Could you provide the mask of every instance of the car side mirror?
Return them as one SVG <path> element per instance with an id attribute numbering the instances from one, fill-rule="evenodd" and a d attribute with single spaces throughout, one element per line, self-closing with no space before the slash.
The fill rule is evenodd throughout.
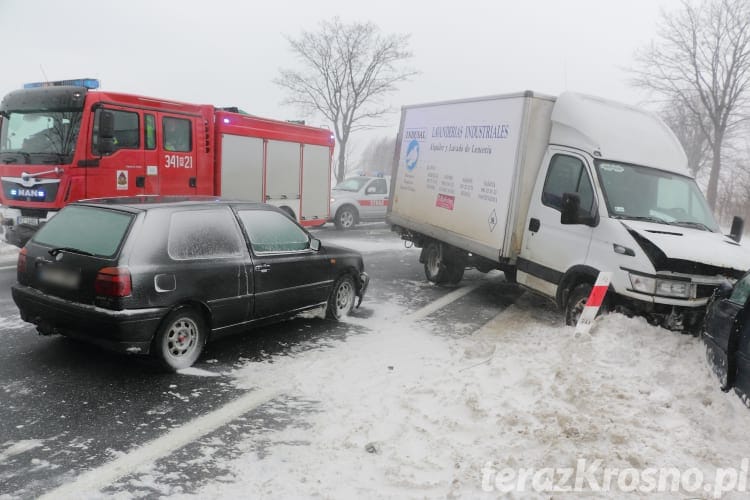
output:
<path id="1" fill-rule="evenodd" d="M 731 227 L 729 237 L 735 241 L 739 243 L 742 237 L 744 229 L 744 222 L 743 218 L 734 215 Z"/>
<path id="2" fill-rule="evenodd" d="M 319 251 L 321 246 L 321 242 L 318 238 L 311 237 L 309 245 L 310 249 L 314 251 Z"/>
<path id="3" fill-rule="evenodd" d="M 373 194 L 376 192 L 376 188 L 373 186 L 369 186 L 371 187 L 366 188 L 366 194 Z"/>
<path id="4" fill-rule="evenodd" d="M 110 111 L 103 110 L 100 114 L 99 121 L 99 141 L 98 148 L 100 153 L 104 155 L 109 154 L 115 151 L 114 134 L 114 114 Z"/>
<path id="5" fill-rule="evenodd" d="M 715 299 L 722 300 L 720 299 L 725 299 L 731 296 L 733 290 L 733 286 L 727 281 L 723 281 L 714 291 L 714 295 Z"/>

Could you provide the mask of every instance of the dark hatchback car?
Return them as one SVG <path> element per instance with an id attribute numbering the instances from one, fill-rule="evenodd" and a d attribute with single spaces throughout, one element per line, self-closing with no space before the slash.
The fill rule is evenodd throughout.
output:
<path id="1" fill-rule="evenodd" d="M 747 405 L 750 401 L 750 342 L 750 273 L 747 273 L 732 286 L 727 284 L 716 289 L 707 310 L 702 336 L 707 348 L 707 358 L 712 369 L 719 379 L 722 390 L 727 391 L 733 388 Z"/>
<path id="2" fill-rule="evenodd" d="M 17 278 L 11 292 L 23 320 L 35 324 L 40 334 L 59 334 L 82 339 L 122 352 L 152 354 L 166 369 L 175 370 L 191 366 L 199 356 L 206 341 L 220 333 L 247 329 L 257 324 L 279 320 L 312 308 L 325 307 L 328 318 L 339 319 L 361 302 L 369 282 L 360 253 L 331 245 L 323 245 L 278 208 L 263 204 L 204 198 L 181 199 L 116 198 L 79 202 L 66 207 L 35 234 L 19 254 Z"/>

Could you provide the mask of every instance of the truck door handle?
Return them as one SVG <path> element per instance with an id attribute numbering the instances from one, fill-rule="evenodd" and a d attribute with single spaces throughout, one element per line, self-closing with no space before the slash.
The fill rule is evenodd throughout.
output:
<path id="1" fill-rule="evenodd" d="M 536 218 L 531 218 L 529 222 L 529 230 L 532 232 L 538 232 L 540 228 L 540 220 Z"/>

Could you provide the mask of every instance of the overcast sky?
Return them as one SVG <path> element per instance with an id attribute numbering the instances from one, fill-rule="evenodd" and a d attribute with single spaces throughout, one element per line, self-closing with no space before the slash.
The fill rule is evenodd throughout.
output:
<path id="1" fill-rule="evenodd" d="M 297 34 L 337 15 L 344 21 L 372 21 L 387 33 L 411 33 L 412 65 L 421 73 L 390 98 L 392 106 L 511 92 L 528 89 L 556 95 L 566 88 L 638 104 L 646 96 L 629 85 L 625 68 L 632 65 L 634 52 L 654 38 L 660 9 L 670 11 L 679 7 L 679 0 L 375 0 L 274 0 L 270 1 L 214 0 L 81 0 L 73 2 L 54 0 L 0 0 L 0 38 L 3 42 L 0 91 L 2 95 L 30 81 L 91 77 L 101 79 L 103 89 L 224 106 L 233 104 L 253 114 L 280 119 L 301 118 L 296 110 L 282 105 L 283 91 L 272 83 L 280 67 L 295 67 L 285 36 Z M 395 112 L 375 135 L 395 135 L 399 115 Z M 354 138 L 360 145 L 374 134 Z M 309 124 L 322 125 L 323 121 L 307 119 Z"/>

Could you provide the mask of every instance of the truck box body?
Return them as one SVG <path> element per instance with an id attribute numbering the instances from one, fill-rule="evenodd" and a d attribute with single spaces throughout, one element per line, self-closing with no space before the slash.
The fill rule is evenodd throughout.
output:
<path id="1" fill-rule="evenodd" d="M 553 98 L 525 93 L 443 103 L 403 107 L 400 137 L 400 156 L 393 182 L 393 195 L 388 217 L 391 223 L 418 231 L 492 260 L 514 259 L 520 251 L 523 225 L 531 192 L 548 141 Z"/>
<path id="2" fill-rule="evenodd" d="M 602 270 L 612 273 L 608 305 L 628 313 L 643 314 L 656 323 L 678 330 L 698 328 L 713 288 L 726 281 L 734 281 L 750 267 L 750 252 L 739 244 L 740 234 L 723 236 L 701 191 L 687 169 L 686 155 L 675 135 L 656 115 L 626 104 L 570 92 L 553 97 L 529 92 L 403 107 L 387 220 L 404 239 L 421 248 L 426 278 L 437 283 L 460 281 L 466 267 L 503 270 L 508 278 L 555 301 L 566 312 L 566 322 L 574 321 L 584 306 L 588 291 Z"/>

